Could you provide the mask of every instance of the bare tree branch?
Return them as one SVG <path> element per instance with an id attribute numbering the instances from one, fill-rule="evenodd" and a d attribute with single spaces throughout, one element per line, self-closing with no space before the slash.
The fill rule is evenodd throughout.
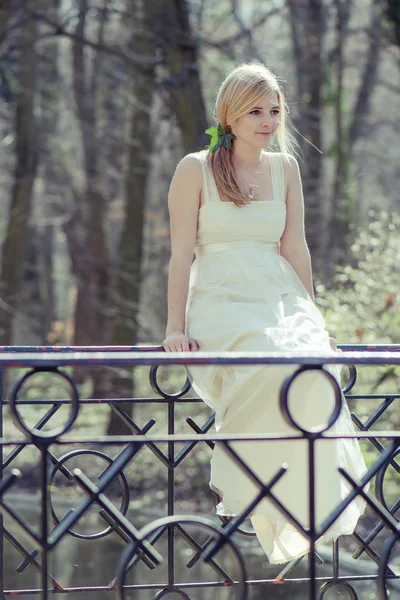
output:
<path id="1" fill-rule="evenodd" d="M 261 27 L 272 17 L 282 12 L 282 8 L 276 8 L 266 12 L 257 19 L 248 27 L 245 26 L 238 14 L 234 11 L 235 18 L 239 24 L 240 30 L 232 36 L 226 37 L 217 41 L 206 39 L 208 38 L 199 36 L 200 41 L 206 46 L 213 47 L 222 51 L 224 51 L 234 44 L 241 41 L 245 38 L 254 36 L 254 31 Z"/>
<path id="2" fill-rule="evenodd" d="M 9 31 L 20 27 L 31 18 L 49 26 L 50 30 L 37 36 L 37 41 L 46 39 L 53 36 L 67 37 L 73 41 L 79 41 L 97 51 L 115 56 L 131 66 L 142 68 L 154 66 L 156 59 L 144 56 L 129 50 L 123 49 L 117 44 L 104 44 L 98 41 L 83 37 L 74 30 L 69 30 L 68 26 L 79 17 L 79 11 L 72 11 L 62 20 L 55 20 L 45 11 L 30 9 L 26 11 L 27 17 L 22 18 L 7 28 L 8 18 L 2 18 L 0 7 L 0 44 Z M 271 17 L 280 13 L 282 9 L 274 8 L 258 17 L 250 26 L 246 27 L 237 13 L 234 14 L 241 29 L 235 34 L 216 41 L 199 35 L 193 37 L 193 44 L 214 48 L 223 52 L 229 52 L 230 47 L 246 38 L 251 40 L 255 30 L 260 29 Z M 124 18 L 131 17 L 133 13 L 127 11 L 115 9 L 108 7 L 107 12 L 117 14 Z M 153 32 L 141 32 L 139 26 L 136 32 L 132 22 L 132 31 L 142 36 L 152 38 Z M 6 17 L 11 14 L 10 10 L 4 9 Z M 94 8 L 90 9 L 99 12 L 105 9 Z M 252 53 L 256 53 L 254 47 Z"/>

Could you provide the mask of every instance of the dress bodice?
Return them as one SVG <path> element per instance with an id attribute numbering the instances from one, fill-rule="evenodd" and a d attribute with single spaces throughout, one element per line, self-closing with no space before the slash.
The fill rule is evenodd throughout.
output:
<path id="1" fill-rule="evenodd" d="M 230 242 L 242 240 L 251 240 L 278 243 L 284 231 L 286 218 L 285 190 L 282 155 L 278 153 L 268 153 L 271 171 L 273 196 L 271 200 L 256 200 L 238 208 L 233 202 L 221 202 L 213 174 L 205 153 L 198 153 L 197 156 L 202 165 L 204 203 L 199 212 L 196 242 L 196 246 L 224 242 Z"/>

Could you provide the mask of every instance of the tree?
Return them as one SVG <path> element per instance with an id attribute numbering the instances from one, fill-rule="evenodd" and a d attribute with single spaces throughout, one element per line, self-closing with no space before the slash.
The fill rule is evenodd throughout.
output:
<path id="1" fill-rule="evenodd" d="M 298 127 L 302 137 L 301 148 L 304 156 L 303 175 L 304 194 L 307 199 L 306 208 L 307 238 L 315 268 L 318 272 L 320 264 L 320 233 L 322 218 L 323 199 L 321 193 L 323 186 L 323 167 L 321 151 L 322 143 L 323 95 L 323 39 L 325 31 L 325 23 L 322 0 L 286 0 L 289 11 L 292 34 L 293 56 L 295 64 L 297 87 L 296 97 L 299 101 L 301 113 L 301 122 Z"/>
<path id="2" fill-rule="evenodd" d="M 24 18 L 19 32 L 20 38 L 18 52 L 18 73 L 17 88 L 15 96 L 15 136 L 16 158 L 10 207 L 0 266 L 0 337 L 2 345 L 10 345 L 12 341 L 12 326 L 14 312 L 18 302 L 28 235 L 28 227 L 32 204 L 32 196 L 38 161 L 38 139 L 35 115 L 36 83 L 36 53 L 34 48 L 37 32 L 37 23 L 34 19 Z M 22 15 L 26 17 L 25 11 L 29 8 L 29 2 L 20 9 Z"/>
<path id="3" fill-rule="evenodd" d="M 73 267 L 77 285 L 77 298 L 75 312 L 75 329 L 74 344 L 86 346 L 94 342 L 101 344 L 105 342 L 104 314 L 107 301 L 109 270 L 104 228 L 105 199 L 102 191 L 100 146 L 97 138 L 98 124 L 97 120 L 99 87 L 101 79 L 101 70 L 104 54 L 100 52 L 95 53 L 89 67 L 89 59 L 87 49 L 83 41 L 87 24 L 88 0 L 79 0 L 79 16 L 75 31 L 77 35 L 72 44 L 73 78 L 73 87 L 83 152 L 83 164 L 85 181 L 83 194 L 78 197 L 75 207 L 75 216 L 67 230 L 70 238 L 69 243 Z M 99 19 L 97 43 L 101 46 L 104 42 L 104 34 L 107 20 L 109 0 L 105 0 Z"/>
<path id="4" fill-rule="evenodd" d="M 155 63 L 157 47 L 155 35 L 161 26 L 162 20 L 161 11 L 163 0 L 155 0 L 151 2 L 145 2 L 141 8 L 139 1 L 135 5 L 136 22 L 141 24 L 132 41 L 136 53 L 143 57 L 143 64 L 132 70 L 133 93 L 129 131 L 129 146 L 127 156 L 124 181 L 124 223 L 119 245 L 119 249 L 116 267 L 116 276 L 112 300 L 112 308 L 114 315 L 112 324 L 111 345 L 132 345 L 136 343 L 139 328 L 137 316 L 139 310 L 144 221 L 144 212 L 148 180 L 151 169 L 150 162 L 152 151 L 152 139 L 149 135 L 156 73 Z M 133 380 L 131 371 L 116 370 L 111 372 L 106 379 L 108 390 L 118 397 L 131 396 L 133 392 Z M 107 433 L 118 434 L 126 433 L 126 428 L 117 413 L 111 412 Z"/>
<path id="5" fill-rule="evenodd" d="M 353 106 L 349 108 L 344 92 L 343 75 L 346 64 L 345 55 L 348 38 L 348 27 L 351 5 L 345 0 L 335 0 L 337 41 L 334 53 L 335 58 L 334 65 L 336 72 L 336 79 L 333 84 L 336 90 L 333 94 L 335 117 L 335 141 L 331 154 L 334 159 L 334 175 L 331 195 L 326 214 L 324 229 L 326 235 L 322 236 L 321 252 L 324 258 L 325 273 L 330 279 L 334 263 L 343 264 L 350 245 L 350 225 L 354 223 L 357 212 L 354 198 L 350 196 L 348 186 L 355 147 L 358 141 L 363 138 L 367 127 L 373 93 L 376 87 L 382 39 L 381 7 L 380 0 L 374 0 L 370 8 L 370 22 L 367 32 L 368 48 Z M 351 120 L 343 118 L 346 113 L 351 115 Z"/>
<path id="6" fill-rule="evenodd" d="M 187 0 L 177 0 L 173 2 L 167 0 L 163 1 L 163 10 L 165 18 L 159 31 L 162 41 L 163 62 L 168 74 L 162 83 L 169 95 L 169 104 L 171 112 L 175 115 L 182 138 L 182 143 L 185 154 L 196 151 L 205 145 L 207 138 L 204 132 L 207 127 L 207 122 L 203 96 L 202 85 L 199 73 L 199 60 L 196 40 L 191 28 L 189 18 L 189 8 Z"/>
<path id="7" fill-rule="evenodd" d="M 0 47 L 4 44 L 8 31 L 9 26 L 13 13 L 14 15 L 14 10 L 10 2 L 8 2 L 8 5 L 0 5 Z"/>
<path id="8" fill-rule="evenodd" d="M 143 5 L 140 32 L 135 35 L 134 47 L 137 54 L 143 56 L 145 62 L 141 68 L 135 68 L 133 93 L 135 98 L 130 127 L 131 144 L 128 154 L 125 181 L 125 220 L 120 244 L 114 300 L 113 304 L 117 309 L 113 323 L 112 344 L 117 345 L 136 343 L 138 331 L 138 316 L 143 240 L 143 225 L 144 205 L 149 175 L 151 171 L 149 162 L 153 147 L 149 134 L 151 122 L 151 110 L 155 89 L 156 65 L 156 53 L 160 52 L 167 75 L 162 82 L 163 91 L 167 93 L 167 102 L 169 109 L 175 117 L 181 136 L 183 151 L 187 153 L 198 149 L 205 141 L 206 117 L 199 72 L 197 50 L 190 27 L 187 0 L 172 3 L 168 0 L 157 0 Z M 131 396 L 133 387 L 131 373 L 121 372 L 113 375 L 108 386 L 118 396 Z M 109 433 L 122 433 L 124 429 L 118 416 L 112 413 L 108 428 Z"/>

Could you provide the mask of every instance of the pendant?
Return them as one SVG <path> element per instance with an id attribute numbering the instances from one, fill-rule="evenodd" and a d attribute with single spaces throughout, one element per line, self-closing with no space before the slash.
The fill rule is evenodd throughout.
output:
<path id="1" fill-rule="evenodd" d="M 254 200 L 255 198 L 255 190 L 253 186 L 250 186 L 250 190 L 248 196 L 251 200 Z"/>

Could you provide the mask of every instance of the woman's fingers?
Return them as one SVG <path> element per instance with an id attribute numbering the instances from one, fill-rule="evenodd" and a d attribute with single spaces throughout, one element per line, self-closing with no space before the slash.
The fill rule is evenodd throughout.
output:
<path id="1" fill-rule="evenodd" d="M 179 338 L 166 342 L 164 341 L 162 345 L 165 351 L 170 352 L 184 352 L 197 351 L 199 348 L 197 342 L 191 338 L 189 338 L 186 336 L 179 336 Z"/>

